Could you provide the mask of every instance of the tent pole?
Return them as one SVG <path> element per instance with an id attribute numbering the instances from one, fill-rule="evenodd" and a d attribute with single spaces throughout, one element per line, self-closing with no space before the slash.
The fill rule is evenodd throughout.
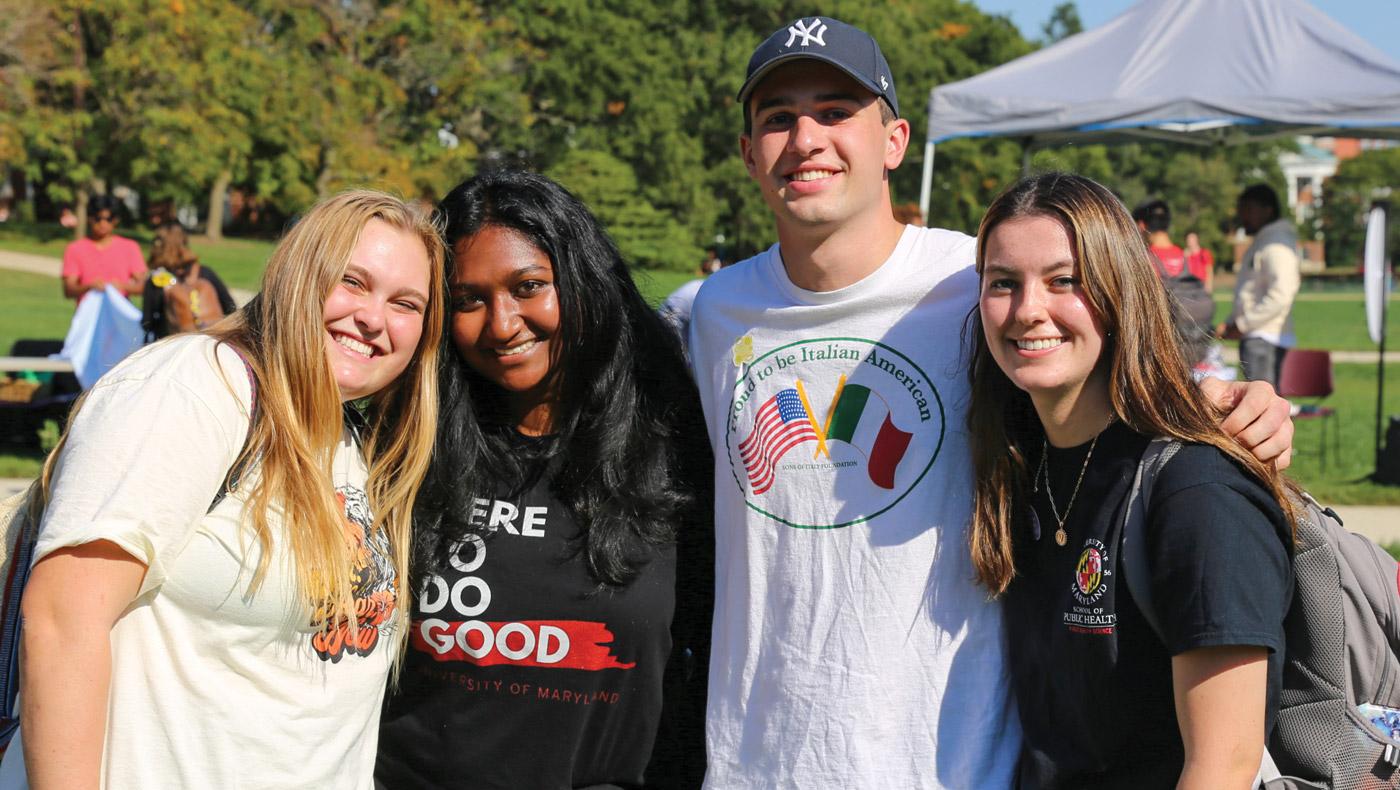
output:
<path id="1" fill-rule="evenodd" d="M 1386 339 L 1388 304 L 1390 298 L 1391 272 L 1389 262 L 1382 254 L 1382 264 L 1384 268 L 1381 278 L 1381 292 L 1380 329 L 1377 378 L 1377 405 L 1375 431 L 1375 474 L 1379 474 L 1382 454 L 1382 438 L 1384 427 L 1385 344 Z M 1389 212 L 1388 204 L 1378 201 L 1373 204 L 1373 208 L 1382 207 L 1387 224 L 1382 227 L 1381 239 L 1385 239 L 1388 228 Z"/>
<path id="2" fill-rule="evenodd" d="M 1389 270 L 1383 277 L 1383 291 L 1381 311 L 1381 327 L 1378 360 L 1378 368 L 1377 381 L 1378 385 L 1375 448 L 1375 470 L 1379 474 L 1382 454 L 1382 438 L 1384 414 L 1385 348 L 1387 311 L 1389 298 Z"/>
<path id="3" fill-rule="evenodd" d="M 1021 176 L 1023 177 L 1031 175 L 1032 147 L 1033 138 L 1027 137 L 1022 139 L 1022 159 Z"/>
<path id="4" fill-rule="evenodd" d="M 931 197 L 932 178 L 935 152 L 935 143 L 931 141 L 926 141 L 924 155 L 919 205 L 921 215 L 927 223 Z"/>

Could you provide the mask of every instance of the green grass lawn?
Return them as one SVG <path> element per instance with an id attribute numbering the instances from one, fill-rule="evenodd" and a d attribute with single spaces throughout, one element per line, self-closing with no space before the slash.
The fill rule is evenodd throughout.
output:
<path id="1" fill-rule="evenodd" d="M 61 339 L 65 336 L 74 311 L 74 303 L 62 296 L 60 280 L 53 277 L 0 269 L 0 355 L 7 355 L 14 341 L 21 338 L 52 338 Z"/>
<path id="2" fill-rule="evenodd" d="M 633 278 L 642 294 L 653 307 L 657 306 L 672 292 L 681 285 L 695 277 L 694 273 L 665 270 L 633 270 Z"/>
<path id="3" fill-rule="evenodd" d="M 1321 501 L 1330 504 L 1385 504 L 1400 505 L 1400 486 L 1386 486 L 1364 480 L 1374 469 L 1374 452 L 1376 413 L 1377 366 L 1373 364 L 1339 364 L 1334 366 L 1335 392 L 1321 403 L 1336 410 L 1338 415 L 1329 421 L 1341 431 L 1340 458 L 1335 457 L 1329 446 L 1325 466 L 1318 451 L 1322 419 L 1295 419 L 1295 458 L 1289 473 Z M 1400 414 L 1400 364 L 1387 364 L 1386 369 L 1385 415 Z"/>
<path id="4" fill-rule="evenodd" d="M 1297 419 L 1295 446 L 1299 451 L 1291 473 L 1323 501 L 1340 504 L 1400 504 L 1400 489 L 1363 481 L 1373 468 L 1376 373 L 1375 365 L 1338 364 L 1335 371 L 1337 391 L 1325 403 L 1338 410 L 1342 439 L 1341 459 L 1330 458 L 1324 470 L 1316 451 L 1320 421 Z M 72 303 L 62 297 L 57 279 L 0 269 L 0 352 L 8 351 L 11 342 L 21 337 L 64 337 L 73 310 Z M 1303 347 L 1361 351 L 1374 349 L 1366 334 L 1364 304 L 1359 291 L 1303 293 L 1295 307 L 1295 323 Z M 273 246 L 268 242 L 232 239 L 213 246 L 195 239 L 194 247 L 232 286 L 255 289 L 264 261 Z M 682 272 L 649 270 L 635 272 L 635 279 L 644 296 L 654 306 L 693 275 Z M 37 472 L 41 458 L 37 452 L 0 447 L 0 476 L 30 476 Z M 0 248 L 58 255 L 68 238 L 7 237 L 0 230 Z M 1387 366 L 1388 391 L 1385 414 L 1400 413 L 1400 365 Z M 1389 317 L 1389 336 L 1400 351 L 1400 299 L 1393 299 Z M 1228 310 L 1230 294 L 1216 292 L 1219 318 Z"/>
<path id="5" fill-rule="evenodd" d="M 1364 297 L 1359 290 L 1350 292 L 1301 293 L 1293 307 L 1293 319 L 1300 348 L 1323 349 L 1337 351 L 1373 351 L 1378 348 L 1370 339 L 1368 333 Z M 1400 295 L 1393 294 L 1387 309 L 1387 341 L 1389 349 L 1400 351 Z M 1214 295 L 1216 302 L 1216 321 L 1223 321 L 1229 314 L 1232 296 L 1218 292 Z"/>
<path id="6" fill-rule="evenodd" d="M 213 268 L 229 286 L 256 291 L 266 261 L 274 246 L 274 242 L 252 239 L 224 239 L 216 243 L 200 236 L 193 236 L 189 243 L 202 262 Z M 0 249 L 43 255 L 60 259 L 66 245 L 72 241 L 71 231 L 56 225 L 31 225 L 6 223 L 0 225 Z M 149 254 L 151 234 L 147 229 L 122 226 L 118 230 L 119 234 L 134 239 L 141 245 L 143 254 Z"/>
<path id="7" fill-rule="evenodd" d="M 73 303 L 62 296 L 58 278 L 0 269 L 0 355 L 6 355 L 14 341 L 23 338 L 64 338 L 74 310 Z M 191 243 L 203 261 L 211 266 L 233 287 L 256 290 L 266 259 L 274 246 L 271 242 L 230 238 L 214 245 L 197 237 Z M 0 225 L 0 249 L 60 257 L 64 247 L 71 239 L 68 230 L 56 227 L 40 229 L 35 227 L 18 229 Z M 673 290 L 693 276 L 688 273 L 653 270 L 638 271 L 634 274 L 639 288 L 650 304 L 657 305 Z M 31 477 L 38 473 L 43 455 L 33 448 L 0 445 L 0 477 Z M 149 240 L 138 233 L 131 235 L 146 246 Z"/>
<path id="8" fill-rule="evenodd" d="M 191 246 L 200 258 L 201 262 L 213 268 L 229 286 L 257 291 L 263 269 L 276 243 L 264 240 L 227 238 L 215 243 L 197 235 L 191 239 Z M 8 223 L 0 226 L 0 249 L 61 258 L 64 247 L 71 241 L 71 232 L 58 226 L 18 226 Z M 636 270 L 635 281 L 650 304 L 657 305 L 674 289 L 695 275 L 689 273 L 660 270 Z M 129 232 L 124 227 L 119 232 L 137 240 L 142 246 L 144 254 L 149 252 L 150 234 L 142 231 Z M 0 305 L 8 311 L 10 302 L 7 297 Z M 7 288 L 8 281 L 0 280 Z"/>

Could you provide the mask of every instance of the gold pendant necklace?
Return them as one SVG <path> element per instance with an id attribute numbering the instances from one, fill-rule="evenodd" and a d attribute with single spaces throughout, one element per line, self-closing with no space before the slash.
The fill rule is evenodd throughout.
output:
<path id="1" fill-rule="evenodd" d="M 1064 525 L 1075 502 L 1098 439 L 1102 431 L 1094 437 L 1080 471 L 1072 493 L 1062 517 L 1056 505 L 1051 488 L 1046 465 L 1046 458 L 1048 454 L 1048 440 L 1043 437 L 1040 464 L 1033 482 L 1033 492 L 1038 491 L 1039 486 L 1034 482 L 1043 479 L 1048 501 L 1057 524 L 1057 528 L 1054 535 L 1056 544 L 1062 547 L 1066 545 L 1068 540 Z"/>

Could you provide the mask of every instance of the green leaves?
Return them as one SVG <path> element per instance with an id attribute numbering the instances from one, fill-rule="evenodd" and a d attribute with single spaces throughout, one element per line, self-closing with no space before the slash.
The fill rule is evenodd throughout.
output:
<path id="1" fill-rule="evenodd" d="M 1383 198 L 1389 199 L 1386 252 L 1390 260 L 1394 261 L 1400 253 L 1400 222 L 1397 218 L 1400 206 L 1392 190 L 1400 181 L 1400 147 L 1378 150 L 1368 150 L 1339 164 L 1336 175 L 1326 182 L 1326 196 L 1320 219 L 1320 228 L 1326 235 L 1326 258 L 1329 265 L 1355 267 L 1361 265 L 1366 233 L 1366 216 L 1375 200 Z"/>
<path id="2" fill-rule="evenodd" d="M 641 266 L 690 271 L 709 246 L 730 260 L 757 252 L 775 240 L 771 216 L 738 157 L 743 114 L 734 99 L 752 50 L 768 33 L 813 9 L 789 0 L 521 0 L 510 3 L 437 0 L 0 0 L 0 161 L 23 168 L 55 201 L 72 201 L 81 189 L 127 184 L 149 200 L 168 199 L 219 215 L 226 186 L 280 215 L 296 215 L 324 194 L 362 184 L 433 200 L 483 166 L 515 162 L 552 174 L 575 190 L 599 215 L 629 260 Z M 890 179 L 896 203 L 918 199 L 929 89 L 966 78 L 1033 50 L 1007 18 L 983 13 L 964 0 L 833 0 L 823 10 L 875 34 L 894 70 L 903 114 L 913 127 L 908 154 Z M 1069 147 L 1037 153 L 1033 165 L 1077 170 L 1115 186 L 1130 205 L 1149 195 L 1164 195 L 1178 214 L 1177 233 L 1196 228 L 1220 256 L 1235 194 L 1249 179 L 1279 182 L 1273 145 L 1201 154 L 1159 145 Z M 991 198 L 1021 173 L 1021 147 L 1010 139 L 960 140 L 939 146 L 929 223 L 972 232 Z M 1043 29 L 1052 38 L 1073 32 L 1078 23 L 1073 4 L 1061 3 Z"/>

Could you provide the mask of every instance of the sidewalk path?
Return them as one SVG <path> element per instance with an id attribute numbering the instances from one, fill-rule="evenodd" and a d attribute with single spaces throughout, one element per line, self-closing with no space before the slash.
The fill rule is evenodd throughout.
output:
<path id="1" fill-rule="evenodd" d="M 1377 351 L 1331 351 L 1331 356 L 1333 364 L 1351 363 L 1375 365 L 1377 358 Z M 1226 365 L 1235 366 L 1239 364 L 1238 347 L 1238 341 L 1227 341 L 1223 344 L 1222 357 Z M 1386 351 L 1385 358 L 1386 363 L 1400 363 L 1400 351 Z"/>
<path id="2" fill-rule="evenodd" d="M 62 259 L 47 256 L 0 249 L 0 268 L 55 277 L 61 277 Z M 244 305 L 256 294 L 252 291 L 229 287 L 230 294 L 238 305 Z"/>
<path id="3" fill-rule="evenodd" d="M 1334 510 L 1342 520 L 1348 530 L 1362 534 L 1379 543 L 1385 544 L 1400 541 L 1400 506 L 1333 506 Z"/>

